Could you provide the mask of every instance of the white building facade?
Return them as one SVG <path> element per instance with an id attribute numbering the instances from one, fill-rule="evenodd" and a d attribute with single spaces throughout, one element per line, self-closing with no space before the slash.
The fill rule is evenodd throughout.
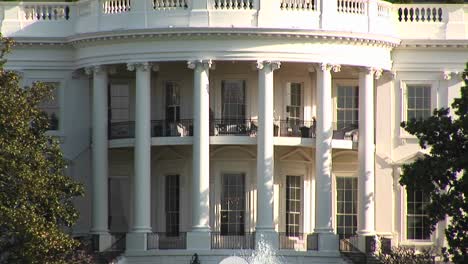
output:
<path id="1" fill-rule="evenodd" d="M 392 244 L 439 248 L 444 245 L 444 222 L 429 236 L 425 231 L 424 193 L 407 191 L 398 184 L 402 165 L 422 155 L 417 139 L 400 128 L 400 122 L 413 118 L 426 118 L 434 108 L 447 107 L 460 94 L 461 74 L 468 59 L 468 4 L 425 4 L 397 5 L 377 0 L 81 0 L 73 3 L 55 2 L 0 2 L 1 33 L 17 41 L 6 67 L 20 73 L 25 87 L 38 80 L 56 85 L 56 98 L 41 107 L 51 116 L 51 134 L 60 138 L 65 156 L 69 163 L 67 174 L 86 185 L 86 195 L 75 202 L 81 215 L 73 231 L 76 236 L 93 234 L 98 251 L 123 249 L 122 263 L 188 263 L 196 252 L 202 263 L 218 263 L 227 256 L 249 254 L 261 238 L 269 243 L 286 263 L 343 263 L 341 252 L 354 246 L 364 252 L 372 247 L 375 238 L 384 238 Z"/>

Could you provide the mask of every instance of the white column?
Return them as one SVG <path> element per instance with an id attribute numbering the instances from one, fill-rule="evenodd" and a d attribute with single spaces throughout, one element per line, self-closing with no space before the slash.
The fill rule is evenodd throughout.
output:
<path id="1" fill-rule="evenodd" d="M 333 69 L 336 72 L 340 70 L 340 65 L 321 64 L 316 68 L 317 74 L 316 80 L 317 82 L 316 88 L 317 96 L 317 115 L 315 164 L 316 168 L 316 223 L 315 232 L 319 234 L 319 250 L 324 251 L 337 250 L 338 244 L 336 235 L 333 233 L 332 218 L 332 191 L 331 187 L 332 177 L 331 173 L 332 165 L 332 136 L 333 132 L 332 125 L 333 116 L 332 111 L 332 100 L 331 96 L 332 82 L 331 70 Z"/>
<path id="2" fill-rule="evenodd" d="M 92 118 L 92 166 L 93 170 L 92 185 L 92 214 L 91 233 L 99 235 L 99 251 L 105 251 L 110 245 L 110 241 L 108 225 L 108 86 L 108 75 L 107 70 L 103 65 L 85 69 L 88 74 L 93 74 L 93 96 L 92 103 L 93 107 Z"/>
<path id="3" fill-rule="evenodd" d="M 278 246 L 278 237 L 275 231 L 273 214 L 274 214 L 274 143 L 273 126 L 274 95 L 273 91 L 274 87 L 273 71 L 280 68 L 280 62 L 261 61 L 257 62 L 258 74 L 258 118 L 259 124 L 257 136 L 257 212 L 256 234 L 259 241 L 262 237 L 276 249 Z"/>
<path id="4" fill-rule="evenodd" d="M 146 234 L 151 232 L 151 157 L 151 122 L 150 101 L 151 95 L 150 91 L 151 71 L 151 64 L 147 62 L 142 63 L 128 64 L 127 66 L 129 70 L 136 70 L 136 92 L 135 115 L 135 139 L 134 162 L 133 207 L 133 225 L 131 229 L 131 233 L 127 236 L 127 250 L 146 250 Z"/>
<path id="5" fill-rule="evenodd" d="M 363 68 L 359 75 L 359 145 L 358 149 L 359 161 L 359 178 L 358 205 L 359 207 L 358 234 L 362 236 L 370 236 L 375 235 L 375 223 L 374 202 L 375 198 L 374 183 L 375 150 L 374 133 L 374 76 L 376 70 L 369 68 Z"/>
<path id="6" fill-rule="evenodd" d="M 193 126 L 193 155 L 192 194 L 192 229 L 187 238 L 187 246 L 191 249 L 210 249 L 209 202 L 209 185 L 210 163 L 209 149 L 210 145 L 209 140 L 209 70 L 211 66 L 211 61 L 205 60 L 198 61 L 192 61 L 188 62 L 188 67 L 194 70 L 194 106 L 193 111 L 194 115 Z"/>

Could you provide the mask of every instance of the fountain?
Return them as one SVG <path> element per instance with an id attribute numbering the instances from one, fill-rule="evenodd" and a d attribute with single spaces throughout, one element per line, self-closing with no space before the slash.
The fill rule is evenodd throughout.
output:
<path id="1" fill-rule="evenodd" d="M 275 250 L 273 250 L 271 246 L 262 239 L 258 241 L 256 250 L 252 251 L 251 256 L 245 256 L 248 254 L 239 254 L 243 257 L 237 256 L 232 256 L 223 260 L 218 264 L 281 264 L 280 258 L 276 255 Z"/>

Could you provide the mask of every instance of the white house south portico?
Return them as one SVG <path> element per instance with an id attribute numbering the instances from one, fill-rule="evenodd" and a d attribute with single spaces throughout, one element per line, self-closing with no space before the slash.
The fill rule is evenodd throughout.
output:
<path id="1" fill-rule="evenodd" d="M 0 3 L 1 33 L 15 39 L 18 44 L 8 60 L 8 67 L 23 72 L 24 82 L 43 81 L 57 86 L 56 101 L 43 106 L 46 113 L 53 113 L 58 122 L 51 134 L 60 137 L 65 154 L 70 160 L 69 175 L 84 183 L 88 194 L 75 202 L 81 214 L 73 234 L 84 239 L 92 238 L 97 252 L 118 251 L 124 263 L 188 263 L 196 252 L 202 263 L 217 263 L 229 256 L 250 253 L 263 239 L 288 263 L 342 263 L 350 251 L 368 252 L 374 249 L 376 238 L 383 239 L 383 245 L 440 246 L 444 243 L 440 227 L 432 236 L 424 236 L 424 212 L 416 210 L 425 203 L 422 193 L 410 193 L 398 185 L 400 167 L 419 151 L 418 143 L 399 128 L 399 123 L 413 117 L 423 117 L 434 108 L 449 105 L 463 82 L 456 73 L 462 71 L 467 55 L 466 5 L 414 4 L 398 5 L 379 0 L 239 0 L 227 1 L 209 0 L 177 1 L 82 0 L 72 3 Z"/>

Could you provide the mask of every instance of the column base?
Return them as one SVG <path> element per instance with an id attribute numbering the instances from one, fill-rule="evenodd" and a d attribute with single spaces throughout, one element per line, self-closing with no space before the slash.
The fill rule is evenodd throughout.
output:
<path id="1" fill-rule="evenodd" d="M 209 230 L 205 231 L 192 231 L 187 233 L 187 249 L 192 250 L 210 250 L 211 248 L 211 235 L 209 231 Z"/>
<path id="2" fill-rule="evenodd" d="M 330 232 L 325 232 L 327 233 L 317 233 L 318 235 L 318 250 L 328 252 L 333 251 L 335 252 L 339 250 L 339 239 L 338 235 Z"/>
<path id="3" fill-rule="evenodd" d="M 127 233 L 126 238 L 126 251 L 146 251 L 147 249 L 147 233 L 139 232 L 130 232 L 132 233 Z"/>
<path id="4" fill-rule="evenodd" d="M 257 229 L 255 233 L 255 243 L 256 243 L 255 247 L 257 250 L 260 244 L 258 242 L 262 241 L 270 246 L 272 250 L 276 250 L 275 251 L 279 249 L 279 236 L 277 232 L 275 230 L 271 229 Z"/>
<path id="5" fill-rule="evenodd" d="M 101 252 L 103 252 L 111 248 L 112 244 L 112 237 L 110 233 L 106 232 L 99 232 L 101 233 L 93 234 L 93 248 L 98 251 Z"/>

